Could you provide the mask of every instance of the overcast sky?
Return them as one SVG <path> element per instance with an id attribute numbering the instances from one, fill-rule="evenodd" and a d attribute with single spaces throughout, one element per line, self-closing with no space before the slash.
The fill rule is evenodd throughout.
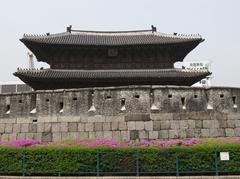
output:
<path id="1" fill-rule="evenodd" d="M 42 34 L 47 32 L 54 33 L 63 32 L 68 25 L 73 25 L 73 29 L 92 30 L 126 30 L 149 29 L 152 24 L 156 26 L 158 31 L 168 33 L 176 32 L 185 34 L 196 33 L 200 33 L 205 40 L 185 58 L 185 61 L 191 61 L 206 60 L 211 61 L 211 66 L 213 74 L 212 84 L 216 86 L 235 86 L 240 87 L 240 0 L 148 0 L 37 0 L 2 0 L 0 6 L 0 22 L 1 26 L 0 41 L 0 82 L 15 81 L 19 80 L 11 74 L 16 71 L 17 67 L 28 68 L 27 54 L 28 50 L 19 40 L 24 33 L 37 34 Z M 34 62 L 38 68 L 45 64 Z"/>

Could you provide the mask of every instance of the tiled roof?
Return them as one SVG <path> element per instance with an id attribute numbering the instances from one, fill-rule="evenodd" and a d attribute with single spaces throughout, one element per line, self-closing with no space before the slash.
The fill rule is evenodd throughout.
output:
<path id="1" fill-rule="evenodd" d="M 183 78 L 183 77 L 187 78 L 191 78 L 204 76 L 204 77 L 211 74 L 210 72 L 206 71 L 191 71 L 179 69 L 153 69 L 121 70 L 59 70 L 50 69 L 46 69 L 42 70 L 19 70 L 13 74 L 21 79 L 25 77 L 32 78 L 36 78 L 57 79 L 86 79 L 84 80 L 91 79 L 108 79 L 129 78 L 150 78 Z"/>
<path id="2" fill-rule="evenodd" d="M 112 32 L 90 31 L 73 31 L 55 34 L 37 35 L 24 35 L 21 41 L 24 43 L 31 42 L 35 43 L 48 44 L 62 44 L 73 45 L 92 46 L 90 45 L 99 46 L 111 46 L 134 45 L 139 45 L 162 44 L 170 44 L 188 42 L 201 42 L 204 40 L 199 34 L 193 35 L 171 34 L 167 34 L 154 31 L 150 30 L 145 30 L 141 31 L 134 31 Z"/>

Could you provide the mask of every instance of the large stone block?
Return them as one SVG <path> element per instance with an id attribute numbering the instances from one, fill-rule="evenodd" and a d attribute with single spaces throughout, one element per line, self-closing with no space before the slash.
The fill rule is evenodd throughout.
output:
<path id="1" fill-rule="evenodd" d="M 227 127 L 230 128 L 235 128 L 235 120 L 227 120 Z"/>
<path id="2" fill-rule="evenodd" d="M 45 142 L 52 142 L 52 133 L 50 132 L 43 132 L 42 135 L 42 140 L 40 141 Z"/>
<path id="3" fill-rule="evenodd" d="M 103 129 L 103 123 L 101 122 L 95 122 L 94 125 L 94 130 L 97 131 L 102 131 Z"/>
<path id="4" fill-rule="evenodd" d="M 188 128 L 191 129 L 195 129 L 196 127 L 196 125 L 195 120 L 189 120 L 187 121 L 188 125 Z"/>
<path id="5" fill-rule="evenodd" d="M 78 130 L 78 123 L 76 122 L 69 122 L 68 125 L 68 131 L 71 132 L 77 132 Z"/>
<path id="6" fill-rule="evenodd" d="M 170 128 L 170 121 L 168 120 L 164 121 L 160 121 L 160 126 L 161 130 L 171 129 Z"/>
<path id="7" fill-rule="evenodd" d="M 179 129 L 180 127 L 180 121 L 178 120 L 171 120 L 170 123 L 170 128 L 173 129 Z"/>
<path id="8" fill-rule="evenodd" d="M 81 122 L 82 123 L 78 123 L 78 131 L 81 132 L 85 131 L 86 129 L 86 124 Z M 93 123 L 89 123 L 87 124 L 92 124 L 93 128 L 94 127 Z M 88 127 L 90 127 L 89 125 Z"/>
<path id="9" fill-rule="evenodd" d="M 121 135 L 120 131 L 113 131 L 113 139 L 114 139 L 118 141 L 122 140 L 121 139 Z"/>
<path id="10" fill-rule="evenodd" d="M 153 129 L 154 131 L 158 131 L 161 130 L 161 121 L 153 121 Z"/>
<path id="11" fill-rule="evenodd" d="M 58 122 L 56 123 L 52 123 L 52 131 L 53 133 L 58 132 L 60 132 L 61 128 L 61 124 Z"/>
<path id="12" fill-rule="evenodd" d="M 173 113 L 151 113 L 150 118 L 151 116 L 151 119 L 155 121 L 161 120 L 165 121 L 163 120 L 173 120 Z"/>
<path id="13" fill-rule="evenodd" d="M 135 140 L 139 139 L 139 131 L 135 130 L 130 130 L 130 140 Z"/>
<path id="14" fill-rule="evenodd" d="M 17 133 L 13 133 L 9 134 L 8 138 L 9 136 L 9 141 L 13 141 L 17 139 Z"/>
<path id="15" fill-rule="evenodd" d="M 85 126 L 85 131 L 94 131 L 94 124 L 92 123 L 86 123 Z M 81 124 L 78 125 L 81 126 Z M 79 131 L 81 131 L 80 129 Z M 78 127 L 78 129 L 79 129 L 79 128 Z M 82 129 L 82 131 L 83 131 L 83 130 Z"/>
<path id="16" fill-rule="evenodd" d="M 68 123 L 66 122 L 61 122 L 60 125 L 60 131 L 63 132 L 68 132 Z"/>
<path id="17" fill-rule="evenodd" d="M 144 122 L 144 129 L 148 131 L 152 131 L 153 129 L 153 121 L 146 121 L 148 122 Z"/>
<path id="18" fill-rule="evenodd" d="M 53 142 L 57 142 L 61 141 L 61 133 L 59 132 L 54 132 L 52 135 L 52 140 Z"/>
<path id="19" fill-rule="evenodd" d="M 32 133 L 37 133 L 37 124 L 31 124 L 30 122 L 29 127 L 29 132 Z"/>
<path id="20" fill-rule="evenodd" d="M 195 120 L 195 127 L 198 128 L 202 128 L 203 127 L 203 123 L 202 120 Z"/>
<path id="21" fill-rule="evenodd" d="M 226 137 L 234 137 L 235 136 L 234 129 L 232 128 L 227 128 L 225 129 Z"/>
<path id="22" fill-rule="evenodd" d="M 188 120 L 181 120 L 180 123 L 180 129 L 188 129 L 189 127 L 188 128 L 189 124 L 188 126 Z"/>
<path id="23" fill-rule="evenodd" d="M 158 133 L 160 132 L 156 131 L 149 131 L 149 137 L 150 141 L 152 139 L 158 139 Z"/>
<path id="24" fill-rule="evenodd" d="M 136 121 L 135 126 L 136 124 L 136 130 L 144 130 L 144 122 L 142 121 Z"/>
<path id="25" fill-rule="evenodd" d="M 29 132 L 29 124 L 27 122 L 26 124 L 24 123 L 22 124 L 21 125 L 21 131 L 22 133 L 26 133 Z"/>
<path id="26" fill-rule="evenodd" d="M 105 122 L 105 116 L 101 115 L 93 115 L 95 116 L 90 116 L 88 117 L 88 121 L 89 123 L 98 122 Z"/>
<path id="27" fill-rule="evenodd" d="M 103 125 L 103 131 L 110 131 L 111 129 L 111 123 L 109 122 L 104 122 Z M 116 122 L 117 124 L 119 123 L 117 122 Z"/>
<path id="28" fill-rule="evenodd" d="M 37 132 L 39 133 L 44 132 L 44 123 L 38 123 L 37 126 Z"/>
<path id="29" fill-rule="evenodd" d="M 179 135 L 178 130 L 169 130 L 169 138 L 171 139 L 175 139 L 179 138 Z"/>
<path id="30" fill-rule="evenodd" d="M 5 124 L 2 124 L 1 122 L 0 127 L 0 133 L 4 133 L 5 128 Z M 20 124 L 19 125 L 20 127 Z"/>
<path id="31" fill-rule="evenodd" d="M 17 133 L 17 140 L 26 139 L 26 133 Z M 41 140 L 40 139 L 40 141 L 41 141 Z"/>
<path id="32" fill-rule="evenodd" d="M 169 137 L 169 130 L 163 130 L 159 131 L 159 139 L 168 139 Z"/>
<path id="33" fill-rule="evenodd" d="M 1 141 L 6 142 L 4 141 L 9 141 L 9 134 L 4 133 L 4 134 L 1 135 Z"/>
<path id="34" fill-rule="evenodd" d="M 212 120 L 203 120 L 203 128 L 209 129 L 210 127 L 211 129 L 212 121 Z"/>
<path id="35" fill-rule="evenodd" d="M 113 135 L 113 132 L 111 131 L 103 131 L 103 137 L 107 139 L 112 139 Z"/>
<path id="36" fill-rule="evenodd" d="M 127 130 L 127 122 L 119 122 L 119 130 L 123 131 L 121 130 Z"/>
<path id="37" fill-rule="evenodd" d="M 51 132 L 52 128 L 52 124 L 48 122 L 49 123 L 44 123 L 44 132 Z"/>
<path id="38" fill-rule="evenodd" d="M 128 131 L 121 131 L 121 139 L 124 141 L 126 141 L 130 140 L 130 132 Z"/>
<path id="39" fill-rule="evenodd" d="M 150 121 L 151 119 L 150 118 L 150 114 L 147 114 L 143 113 L 141 114 L 128 114 L 125 116 L 125 120 L 126 122 L 131 121 Z"/>
<path id="40" fill-rule="evenodd" d="M 142 131 L 139 131 L 139 139 L 148 139 L 148 132 L 144 130 L 140 130 Z"/>
<path id="41" fill-rule="evenodd" d="M 210 135 L 210 130 L 208 129 L 201 129 L 201 137 L 209 137 Z"/>
<path id="42" fill-rule="evenodd" d="M 13 131 L 13 124 L 9 123 L 7 123 L 6 125 L 5 123 L 5 128 L 4 132 L 7 133 L 12 133 Z"/>
<path id="43" fill-rule="evenodd" d="M 111 129 L 109 130 L 117 131 L 115 130 L 119 130 L 119 123 L 123 123 L 121 122 L 117 122 L 115 121 L 111 123 Z"/>
<path id="44" fill-rule="evenodd" d="M 136 130 L 136 122 L 134 121 L 129 121 L 131 122 L 127 122 L 128 131 L 129 130 Z"/>

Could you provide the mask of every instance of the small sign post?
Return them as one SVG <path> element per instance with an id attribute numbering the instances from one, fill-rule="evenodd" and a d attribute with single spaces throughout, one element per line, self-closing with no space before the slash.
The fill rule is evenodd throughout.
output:
<path id="1" fill-rule="evenodd" d="M 226 161 L 230 160 L 229 153 L 230 152 L 220 152 L 220 160 L 222 161 Z"/>

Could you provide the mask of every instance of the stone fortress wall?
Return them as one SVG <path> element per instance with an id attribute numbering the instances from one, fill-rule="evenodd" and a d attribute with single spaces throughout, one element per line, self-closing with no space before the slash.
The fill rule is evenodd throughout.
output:
<path id="1" fill-rule="evenodd" d="M 92 88 L 68 90 L 59 90 L 37 91 L 17 93 L 0 94 L 0 141 L 8 141 L 18 139 L 34 139 L 47 142 L 81 138 L 113 138 L 119 140 L 158 139 L 170 139 L 183 138 L 206 137 L 235 136 L 240 136 L 240 88 L 228 88 L 220 87 L 202 88 L 174 86 L 133 86 L 129 87 Z"/>

